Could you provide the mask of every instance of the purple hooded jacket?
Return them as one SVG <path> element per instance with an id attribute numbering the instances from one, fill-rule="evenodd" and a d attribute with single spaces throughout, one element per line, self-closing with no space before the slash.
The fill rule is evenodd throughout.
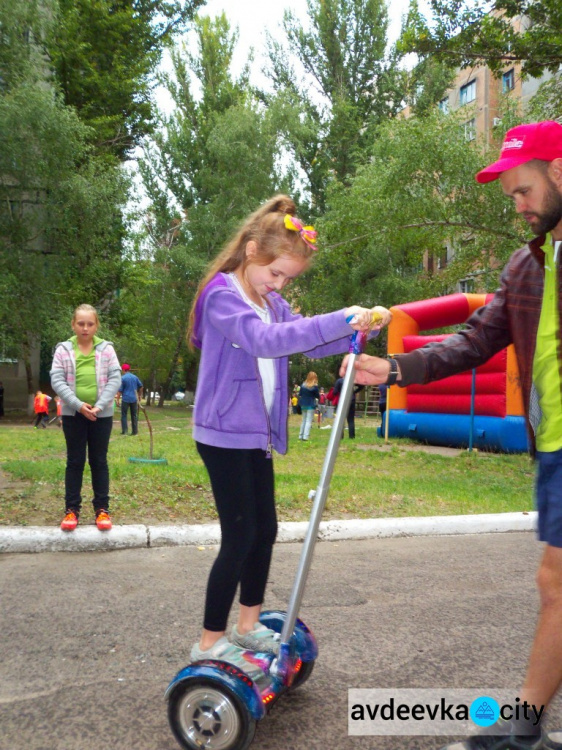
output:
<path id="1" fill-rule="evenodd" d="M 288 386 L 288 356 L 301 352 L 314 359 L 347 351 L 352 330 L 345 319 L 345 309 L 308 318 L 293 314 L 288 303 L 277 293 L 268 294 L 272 323 L 264 323 L 241 297 L 227 274 L 219 273 L 206 286 L 197 302 L 193 342 L 202 350 L 195 399 L 193 436 L 196 441 L 218 447 L 246 449 L 261 449 L 269 453 L 273 447 L 279 453 L 287 452 Z M 273 406 L 270 413 L 266 410 L 257 358 L 273 358 L 275 362 L 275 393 Z"/>

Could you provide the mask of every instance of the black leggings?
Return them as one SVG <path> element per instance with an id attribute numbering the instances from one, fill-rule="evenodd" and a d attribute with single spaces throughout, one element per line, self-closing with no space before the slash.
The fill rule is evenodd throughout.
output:
<path id="1" fill-rule="evenodd" d="M 197 443 L 197 448 L 208 471 L 219 516 L 221 531 L 221 547 L 211 570 L 207 587 L 204 618 L 204 629 L 216 632 L 225 631 L 238 584 L 240 582 L 240 605 L 252 607 L 263 603 L 273 548 L 277 532 L 277 522 L 274 498 L 274 479 L 272 459 L 259 449 L 238 449 L 222 448 Z"/>

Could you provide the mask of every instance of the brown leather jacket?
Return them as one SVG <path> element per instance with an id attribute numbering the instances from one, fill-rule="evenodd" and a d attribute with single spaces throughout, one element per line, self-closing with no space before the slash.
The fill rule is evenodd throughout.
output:
<path id="1" fill-rule="evenodd" d="M 546 239 L 542 236 L 535 238 L 512 255 L 501 276 L 501 286 L 490 303 L 478 309 L 467 321 L 467 329 L 451 336 L 442 342 L 429 344 L 408 354 L 397 355 L 402 376 L 399 385 L 404 387 L 414 383 L 425 383 L 443 378 L 478 366 L 512 342 L 515 347 L 526 418 L 532 447 L 534 451 L 534 434 L 529 422 L 533 362 L 544 287 L 544 252 L 540 249 Z M 562 373 L 562 320 L 558 322 L 558 366 Z M 562 310 L 562 264 L 558 262 L 558 295 L 559 315 Z"/>

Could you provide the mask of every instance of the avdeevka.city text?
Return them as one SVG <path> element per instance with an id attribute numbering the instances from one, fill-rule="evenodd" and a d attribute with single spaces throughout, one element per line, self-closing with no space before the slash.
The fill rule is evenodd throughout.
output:
<path id="1" fill-rule="evenodd" d="M 350 719 L 354 721 L 373 721 L 377 719 L 385 721 L 423 721 L 427 720 L 436 721 L 470 721 L 470 706 L 463 704 L 456 704 L 448 702 L 444 697 L 437 703 L 416 704 L 412 705 L 398 702 L 391 698 L 384 704 L 355 704 L 350 707 Z M 513 702 L 500 706 L 499 714 L 505 721 L 525 719 L 535 726 L 540 722 L 545 706 L 537 707 L 525 701 L 521 703 L 518 697 Z"/>

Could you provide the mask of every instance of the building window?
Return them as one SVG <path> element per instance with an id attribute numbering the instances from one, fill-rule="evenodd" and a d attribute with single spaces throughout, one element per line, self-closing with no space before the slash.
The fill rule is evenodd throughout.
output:
<path id="1" fill-rule="evenodd" d="M 437 255 L 437 261 L 436 265 L 438 270 L 442 270 L 447 267 L 449 258 L 448 247 L 444 247 Z"/>
<path id="2" fill-rule="evenodd" d="M 474 117 L 468 121 L 464 123 L 464 132 L 466 140 L 471 141 L 476 138 L 476 121 Z"/>
<path id="3" fill-rule="evenodd" d="M 466 278 L 462 279 L 458 282 L 459 292 L 464 293 L 473 293 L 475 285 L 473 278 Z"/>
<path id="4" fill-rule="evenodd" d="M 502 79 L 502 93 L 506 93 L 514 89 L 515 83 L 514 70 L 513 68 L 503 74 Z"/>
<path id="5" fill-rule="evenodd" d="M 461 106 L 469 103 L 475 100 L 476 96 L 476 80 L 473 80 L 460 88 L 460 102 Z"/>
<path id="6" fill-rule="evenodd" d="M 438 102 L 438 107 L 440 111 L 444 114 L 448 114 L 449 112 L 449 101 L 448 97 L 443 99 Z"/>

